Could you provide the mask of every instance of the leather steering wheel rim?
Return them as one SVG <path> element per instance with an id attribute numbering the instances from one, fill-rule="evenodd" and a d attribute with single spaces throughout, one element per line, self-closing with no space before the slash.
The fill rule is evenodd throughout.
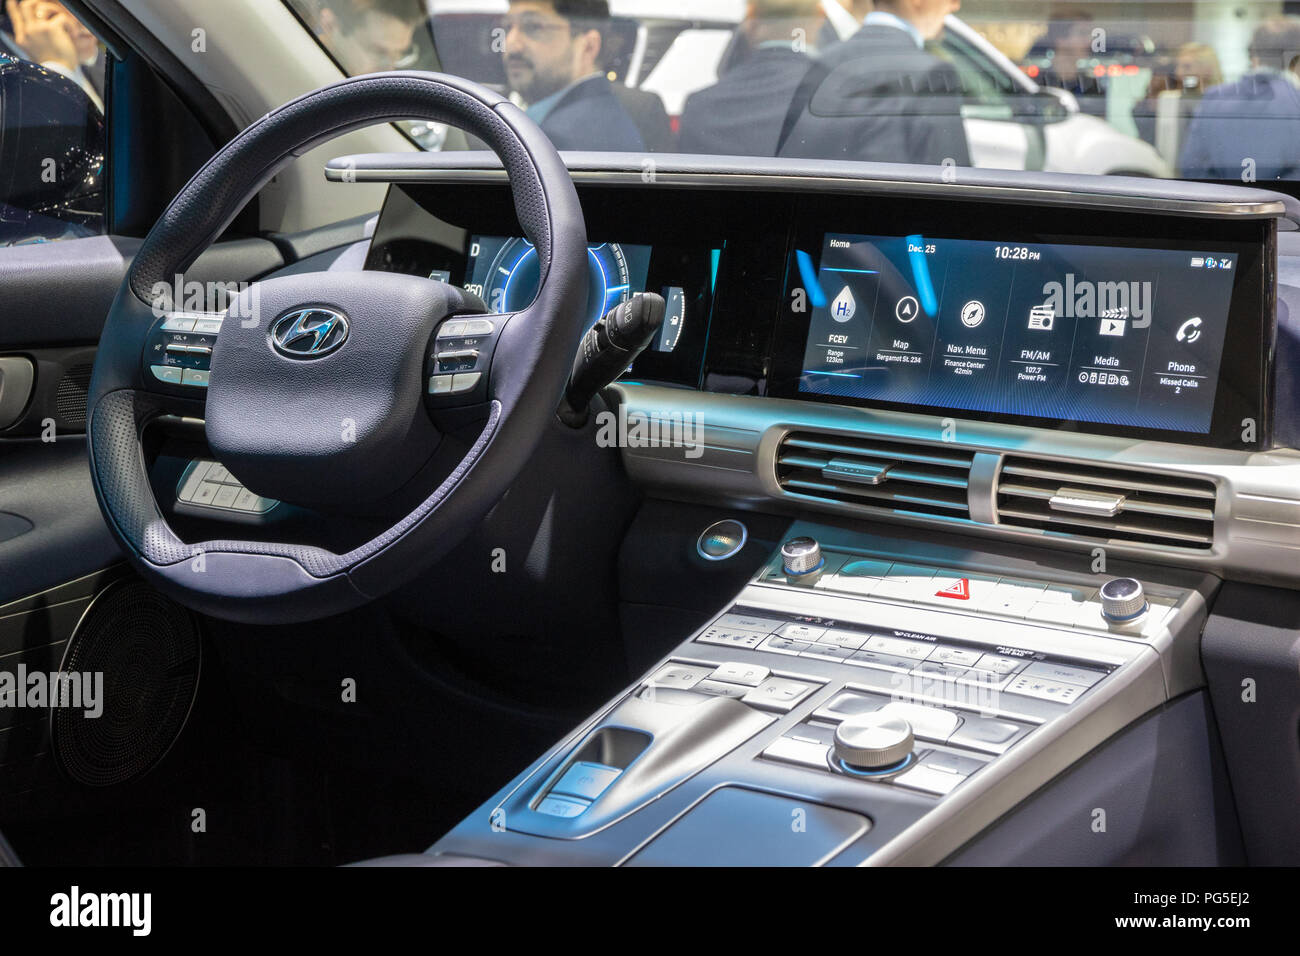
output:
<path id="1" fill-rule="evenodd" d="M 499 95 L 461 78 L 429 73 L 406 72 L 360 76 L 315 91 L 277 109 L 246 129 L 201 169 L 171 203 L 138 252 L 105 324 L 90 390 L 87 432 L 94 489 L 106 519 L 130 560 L 146 579 L 195 610 L 238 622 L 277 623 L 309 620 L 343 611 L 382 596 L 425 569 L 465 538 L 515 480 L 553 417 L 583 331 L 586 284 L 586 229 L 571 176 L 548 138 L 521 110 Z M 161 415 L 203 416 L 199 400 L 158 394 L 143 373 L 144 342 L 159 318 L 149 299 L 156 284 L 184 273 L 283 165 L 305 152 L 354 129 L 403 118 L 454 124 L 489 144 L 506 167 L 522 232 L 537 248 L 542 272 L 538 298 L 523 312 L 495 317 L 502 326 L 489 371 L 484 427 L 468 453 L 413 511 L 371 540 L 340 555 L 317 546 L 228 539 L 186 543 L 176 534 L 159 508 L 150 483 L 142 438 L 144 430 Z M 410 327 L 415 342 L 461 301 L 456 292 L 427 280 L 367 273 L 348 277 L 362 289 L 396 295 L 395 301 L 431 302 L 429 315 Z M 418 356 L 394 358 L 393 380 L 409 382 L 425 347 Z M 217 388 L 225 343 L 219 335 L 213 355 L 212 386 Z"/>

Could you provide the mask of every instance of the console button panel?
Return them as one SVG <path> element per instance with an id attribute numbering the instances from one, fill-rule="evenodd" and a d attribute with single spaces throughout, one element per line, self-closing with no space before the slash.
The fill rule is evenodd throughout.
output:
<path id="1" fill-rule="evenodd" d="M 757 583 L 799 588 L 893 603 L 915 604 L 952 612 L 1027 621 L 1057 628 L 1079 629 L 1114 634 L 1119 628 L 1104 617 L 1098 586 L 1056 581 L 1038 581 L 1019 577 L 844 554 L 827 551 L 825 571 L 813 582 L 791 582 L 777 561 L 767 565 Z M 1134 627 L 1145 635 L 1159 628 L 1177 604 L 1176 596 L 1158 590 L 1148 595 L 1149 611 Z"/>
<path id="2" fill-rule="evenodd" d="M 772 677 L 763 655 L 780 655 L 794 666 L 802 659 L 834 662 L 843 681 L 842 688 L 763 746 L 759 759 L 858 778 L 869 784 L 895 786 L 942 797 L 1031 734 L 1036 728 L 1065 712 L 1110 674 L 1114 666 L 1053 656 L 1033 648 L 990 645 L 963 638 L 786 613 L 754 611 L 737 605 L 722 615 L 694 639 L 697 644 L 729 647 L 741 652 L 736 659 L 713 667 L 676 659 L 655 672 L 645 687 L 688 690 L 695 694 L 726 693 L 748 703 L 788 712 L 826 684 L 824 680 L 777 674 Z M 835 756 L 834 733 L 840 721 L 875 713 L 908 721 L 917 744 L 907 760 L 878 772 L 845 766 Z M 914 581 L 914 564 L 905 573 Z M 1070 601 L 1068 593 L 1053 600 Z"/>

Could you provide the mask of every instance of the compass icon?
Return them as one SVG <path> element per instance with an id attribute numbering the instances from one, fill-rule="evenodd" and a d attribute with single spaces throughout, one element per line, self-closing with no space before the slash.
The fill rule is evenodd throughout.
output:
<path id="1" fill-rule="evenodd" d="M 960 317 L 963 325 L 969 328 L 976 328 L 984 321 L 985 315 L 985 307 L 982 302 L 975 300 L 970 300 L 961 309 Z"/>

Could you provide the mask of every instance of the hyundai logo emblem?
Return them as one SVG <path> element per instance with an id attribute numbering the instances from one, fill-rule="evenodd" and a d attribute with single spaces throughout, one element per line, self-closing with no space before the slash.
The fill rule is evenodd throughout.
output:
<path id="1" fill-rule="evenodd" d="M 348 320 L 338 312 L 323 308 L 305 308 L 295 310 L 284 315 L 271 326 L 270 340 L 274 349 L 281 354 L 294 359 L 314 359 L 323 357 L 337 350 L 346 340 L 349 334 Z"/>

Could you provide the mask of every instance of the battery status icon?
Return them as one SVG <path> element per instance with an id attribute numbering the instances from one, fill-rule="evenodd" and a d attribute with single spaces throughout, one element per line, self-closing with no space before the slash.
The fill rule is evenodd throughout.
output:
<path id="1" fill-rule="evenodd" d="M 1190 264 L 1192 268 L 1203 268 L 1205 265 L 1205 257 L 1192 257 Z"/>

